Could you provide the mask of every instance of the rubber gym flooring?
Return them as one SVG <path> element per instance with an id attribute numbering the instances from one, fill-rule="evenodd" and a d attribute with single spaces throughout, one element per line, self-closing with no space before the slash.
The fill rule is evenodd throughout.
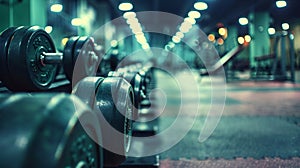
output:
<path id="1" fill-rule="evenodd" d="M 216 106 L 222 107 L 223 103 L 219 96 L 216 101 L 212 102 L 211 77 L 200 77 L 194 74 L 195 80 L 200 90 L 192 89 L 196 87 L 187 82 L 187 83 L 180 84 L 164 73 L 157 73 L 157 87 L 163 90 L 163 96 L 157 96 L 166 98 L 165 104 L 158 98 L 156 102 L 161 109 L 165 109 L 160 113 L 159 124 L 159 128 L 162 132 L 173 124 L 178 115 L 178 109 L 182 109 L 183 116 L 189 119 L 184 120 L 194 122 L 193 126 L 180 142 L 160 154 L 161 159 L 160 164 L 160 168 L 186 167 L 190 168 L 195 167 L 270 167 L 300 167 L 300 89 L 299 78 L 296 78 L 296 83 L 286 82 L 262 81 L 257 82 L 253 81 L 243 81 L 226 83 L 226 93 L 224 109 L 219 122 L 216 128 L 208 139 L 203 142 L 199 142 L 198 139 L 204 124 L 207 115 L 212 106 Z M 216 95 L 223 95 L 222 90 L 218 86 L 214 86 Z M 191 85 L 190 87 L 186 87 L 184 94 L 180 93 L 180 85 Z M 178 73 L 174 78 L 181 78 L 185 73 Z M 195 92 L 199 92 L 200 99 L 196 99 Z M 188 100 L 183 104 L 181 103 L 183 99 Z M 199 107 L 196 116 L 193 116 L 198 109 L 194 107 Z M 167 138 L 161 141 L 168 141 L 168 136 Z M 219 115 L 218 112 L 212 114 Z"/>

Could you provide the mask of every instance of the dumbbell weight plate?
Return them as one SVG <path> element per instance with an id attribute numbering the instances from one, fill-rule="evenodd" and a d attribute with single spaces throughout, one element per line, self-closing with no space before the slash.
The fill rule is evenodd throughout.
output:
<path id="1" fill-rule="evenodd" d="M 142 89 L 144 93 L 147 93 L 147 79 L 146 72 L 143 70 L 139 70 L 138 73 L 138 75 L 139 73 L 142 78 Z"/>
<path id="2" fill-rule="evenodd" d="M 102 145 L 104 149 L 104 166 L 116 166 L 124 162 L 128 151 L 130 147 L 132 131 L 132 113 L 134 98 L 132 89 L 129 83 L 122 78 L 114 77 L 103 78 L 101 77 L 86 77 L 78 83 L 73 89 L 72 93 L 79 97 L 82 101 L 86 103 L 97 115 L 100 123 L 103 135 L 103 141 Z"/>
<path id="3" fill-rule="evenodd" d="M 144 95 L 142 89 L 142 80 L 141 76 L 137 73 L 129 72 L 128 73 L 122 72 L 118 72 L 112 71 L 108 73 L 109 78 L 110 77 L 121 77 L 125 79 L 126 81 L 130 83 L 133 89 L 134 95 L 134 106 L 135 108 L 133 110 L 133 120 L 137 120 L 139 115 L 140 102 L 142 101 L 144 97 L 142 96 Z"/>
<path id="4" fill-rule="evenodd" d="M 75 83 L 88 76 L 94 76 L 98 67 L 100 59 L 99 58 L 97 54 L 96 56 L 95 46 L 93 38 L 85 36 L 81 37 L 71 37 L 68 41 L 65 48 L 64 53 L 64 62 L 63 62 L 66 75 L 67 79 Z M 75 73 L 74 77 L 73 73 Z"/>
<path id="5" fill-rule="evenodd" d="M 132 73 L 139 74 L 141 76 L 141 80 L 142 90 L 145 94 L 146 92 L 146 87 L 147 83 L 146 80 L 147 82 L 146 78 L 147 74 L 146 76 L 147 72 L 143 69 L 141 69 L 137 67 L 136 68 L 132 66 L 128 68 L 127 73 Z"/>
<path id="6" fill-rule="evenodd" d="M 8 66 L 7 61 L 8 50 L 10 43 L 11 39 L 14 34 L 18 29 L 23 28 L 21 27 L 10 27 L 3 31 L 0 36 L 0 73 L 0 80 L 7 86 L 14 86 L 14 83 L 13 83 L 10 75 L 9 74 Z"/>
<path id="7" fill-rule="evenodd" d="M 75 37 L 70 37 L 66 44 L 64 48 L 63 57 L 63 65 L 66 76 L 69 81 L 71 81 L 73 73 L 74 65 L 76 61 L 76 58 L 74 56 L 75 45 L 77 41 L 80 38 L 77 36 Z"/>
<path id="8" fill-rule="evenodd" d="M 41 167 L 45 168 L 62 167 L 89 167 L 98 168 L 103 166 L 102 151 L 93 140 L 98 141 L 101 137 L 100 125 L 93 120 L 95 114 L 89 110 L 87 106 L 74 96 L 63 94 L 36 94 L 32 96 L 21 94 L 15 94 L 13 95 L 0 95 L 0 131 L 1 141 L 0 146 L 2 151 L 0 154 L 0 167 Z M 81 121 L 87 121 L 91 120 L 90 123 L 86 122 L 78 122 Z M 85 125 L 88 125 L 90 129 L 88 131 Z M 90 134 L 93 133 L 92 139 Z"/>
<path id="9" fill-rule="evenodd" d="M 8 86 L 10 90 L 17 91 L 34 91 L 47 90 L 53 81 L 56 73 L 57 65 L 46 65 L 41 62 L 40 58 L 41 52 L 55 53 L 56 51 L 54 44 L 49 34 L 42 29 L 36 26 L 28 27 L 24 27 L 17 30 L 14 34 L 9 45 L 7 59 L 9 74 L 13 79 L 12 79 L 16 86 L 12 87 Z"/>
<path id="10" fill-rule="evenodd" d="M 135 108 L 139 109 L 140 107 L 140 103 L 143 99 L 142 81 L 142 77 L 137 73 L 125 73 L 123 77 L 124 77 L 124 79 L 128 81 L 128 83 L 129 81 L 132 87 L 133 87 L 135 99 Z"/>
<path id="11" fill-rule="evenodd" d="M 96 99 L 98 107 L 107 122 L 99 122 L 103 123 L 109 123 L 109 125 L 102 125 L 102 131 L 106 136 L 102 139 L 105 147 L 104 154 L 104 166 L 116 166 L 120 164 L 125 161 L 128 152 L 130 148 L 132 131 L 132 115 L 133 111 L 134 94 L 132 88 L 129 83 L 125 80 L 121 78 L 115 77 L 108 77 L 103 80 L 98 87 L 96 94 Z"/>

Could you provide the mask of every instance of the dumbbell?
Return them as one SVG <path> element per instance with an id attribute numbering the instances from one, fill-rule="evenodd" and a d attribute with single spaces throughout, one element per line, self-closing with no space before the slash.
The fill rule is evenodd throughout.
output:
<path id="1" fill-rule="evenodd" d="M 102 136 L 100 126 L 95 114 L 80 100 L 75 95 L 59 94 L 46 94 L 36 93 L 31 95 L 25 94 L 0 94 L 0 131 L 1 141 L 0 146 L 1 150 L 0 157 L 0 167 L 41 167 L 45 168 L 76 167 L 80 167 L 103 168 L 103 151 L 96 142 L 102 142 Z"/>
<path id="2" fill-rule="evenodd" d="M 155 88 L 155 86 L 153 85 L 155 81 L 154 80 L 153 71 L 154 71 L 150 64 L 140 65 L 142 64 L 136 64 L 125 68 L 120 68 L 121 72 L 125 72 L 123 71 L 126 70 L 126 73 L 130 73 L 137 74 L 141 77 L 141 81 L 140 83 L 141 87 L 141 91 L 143 94 L 143 95 L 139 102 L 140 104 L 140 108 L 146 107 L 150 107 L 151 103 L 149 99 L 149 95 L 151 90 Z M 119 73 L 119 70 L 118 71 Z"/>
<path id="3" fill-rule="evenodd" d="M 77 36 L 69 38 L 64 48 L 63 57 L 63 61 L 64 69 L 66 76 L 69 80 L 70 81 L 77 82 L 85 77 L 89 76 L 93 76 L 96 74 L 98 66 L 99 66 L 101 58 L 100 57 L 100 52 L 96 48 L 97 45 L 92 37 L 84 36 L 82 37 Z M 73 76 L 74 68 L 76 66 L 76 76 L 77 77 Z"/>
<path id="4" fill-rule="evenodd" d="M 110 167 L 119 165 L 125 161 L 129 151 L 131 142 L 132 128 L 133 116 L 135 116 L 134 105 L 134 94 L 131 85 L 125 80 L 121 78 L 117 77 L 109 77 L 105 78 L 101 77 L 86 77 L 77 83 L 74 88 L 72 92 L 90 107 L 94 112 L 97 116 L 102 130 L 103 138 L 102 145 L 104 148 L 103 159 L 104 157 L 104 166 Z"/>
<path id="5" fill-rule="evenodd" d="M 72 78 L 73 69 L 77 60 L 83 64 L 79 66 L 77 81 L 72 82 L 76 82 L 85 77 L 95 74 L 95 72 L 100 60 L 94 49 L 95 45 L 93 39 L 89 37 L 74 37 L 69 40 L 66 45 L 63 53 L 58 53 L 52 40 L 48 33 L 38 26 L 26 27 L 20 26 L 22 27 L 12 27 L 5 30 L 0 36 L 0 65 L 1 69 L 0 76 L 2 82 L 12 91 L 34 91 L 47 90 L 55 78 L 56 72 L 58 65 L 62 63 L 68 79 L 71 80 Z"/>
<path id="6" fill-rule="evenodd" d="M 154 89 L 152 88 L 148 88 L 149 84 L 153 78 L 152 76 L 152 72 L 151 70 L 152 68 L 147 65 L 144 66 L 140 64 L 136 64 L 132 65 L 118 69 L 117 71 L 119 72 L 126 73 L 130 73 L 139 74 L 139 77 L 140 75 L 142 80 L 141 83 L 143 92 L 146 94 L 150 91 L 148 90 Z"/>
<path id="7" fill-rule="evenodd" d="M 142 87 L 142 77 L 137 73 L 133 73 L 121 71 L 120 70 L 118 71 L 112 71 L 108 73 L 108 77 L 120 77 L 124 79 L 131 84 L 131 86 L 133 89 L 135 101 L 134 102 L 134 110 L 136 111 L 133 113 L 137 115 L 133 115 L 133 120 L 137 120 L 139 116 L 139 112 L 140 106 L 141 101 L 146 98 L 145 94 Z"/>
<path id="8" fill-rule="evenodd" d="M 139 70 L 139 74 L 143 77 L 144 81 L 143 80 L 144 91 L 148 97 L 149 92 L 150 91 L 154 88 L 156 87 L 152 84 L 155 84 L 154 72 L 153 73 L 154 69 L 155 68 L 147 67 L 145 66 L 140 72 Z"/>

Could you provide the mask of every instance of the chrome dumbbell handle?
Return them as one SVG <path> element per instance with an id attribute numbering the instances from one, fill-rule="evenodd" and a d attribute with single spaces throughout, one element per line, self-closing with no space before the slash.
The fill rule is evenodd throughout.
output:
<path id="1" fill-rule="evenodd" d="M 63 57 L 63 53 L 49 53 L 43 52 L 42 54 L 41 52 L 40 59 L 43 64 L 57 64 L 62 63 Z"/>

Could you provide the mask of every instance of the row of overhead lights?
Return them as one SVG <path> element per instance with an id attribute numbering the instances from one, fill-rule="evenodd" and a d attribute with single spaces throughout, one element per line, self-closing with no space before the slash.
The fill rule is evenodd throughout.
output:
<path id="1" fill-rule="evenodd" d="M 188 12 L 188 15 L 181 24 L 179 28 L 179 31 L 176 32 L 175 35 L 172 36 L 172 41 L 171 41 L 164 47 L 169 50 L 173 48 L 174 46 L 175 48 L 175 44 L 180 43 L 182 38 L 184 38 L 184 34 L 185 34 L 190 31 L 191 28 L 196 24 L 196 20 L 200 18 L 201 17 L 201 13 L 198 11 L 202 11 L 208 9 L 208 7 L 207 3 L 203 2 L 197 2 L 195 3 L 194 4 L 194 9 Z"/>
<path id="2" fill-rule="evenodd" d="M 283 8 L 287 6 L 287 2 L 284 0 L 277 0 L 276 3 L 277 8 Z M 290 27 L 288 23 L 282 23 L 281 28 L 283 29 L 281 30 L 287 31 Z M 272 27 L 268 28 L 268 31 L 269 35 L 273 35 L 276 34 L 276 29 Z"/>
<path id="3" fill-rule="evenodd" d="M 249 43 L 251 41 L 251 37 L 250 35 L 246 35 L 243 37 L 238 37 L 238 43 L 241 44 Z M 277 8 L 283 8 L 287 6 L 287 2 L 284 0 L 277 0 L 276 3 Z M 238 21 L 239 23 L 239 24 L 243 26 L 248 24 L 249 22 L 247 18 L 245 17 L 241 17 L 241 19 L 240 17 Z M 272 27 L 268 28 L 268 34 L 270 35 L 274 35 L 276 33 L 276 29 Z M 290 27 L 288 23 L 282 23 L 281 27 L 283 28 L 281 29 L 285 31 L 288 30 Z"/>
<path id="4" fill-rule="evenodd" d="M 219 37 L 217 40 L 214 34 L 209 34 L 208 36 L 208 40 L 213 43 L 217 43 L 219 45 L 223 45 L 224 43 L 224 39 L 226 39 L 226 36 Z M 238 43 L 242 45 L 242 44 L 246 44 L 250 43 L 252 39 L 250 35 L 244 35 L 246 36 L 241 37 L 243 36 L 239 36 L 237 39 Z M 221 28 L 218 30 L 222 29 L 220 30 L 224 29 L 227 29 L 225 28 Z M 219 35 L 220 33 L 220 32 L 219 30 Z"/>
<path id="5" fill-rule="evenodd" d="M 248 19 L 246 18 L 240 18 L 239 21 L 240 25 L 247 25 L 248 23 Z M 288 23 L 282 23 L 281 28 L 282 26 L 282 30 L 288 30 L 290 27 Z M 275 32 L 275 28 L 269 28 L 268 31 L 270 35 L 271 35 L 275 34 L 276 30 Z"/>
<path id="6" fill-rule="evenodd" d="M 128 12 L 133 9 L 133 5 L 130 3 L 126 2 L 124 3 L 120 3 L 119 6 L 119 10 L 124 11 L 125 11 L 124 15 L 123 15 L 135 35 L 135 36 L 138 41 L 142 46 L 145 49 L 149 48 L 149 44 L 144 42 L 146 38 L 145 37 L 143 32 L 134 12 Z M 184 33 L 187 33 L 190 29 L 196 22 L 196 18 L 197 19 L 201 17 L 201 15 L 199 11 L 204 10 L 206 10 L 208 7 L 207 3 L 203 2 L 195 2 L 194 5 L 195 10 L 190 11 L 187 18 L 185 18 L 179 29 L 180 31 L 175 34 L 172 38 L 172 42 L 177 43 L 179 43 L 184 36 Z M 58 13 L 62 12 L 63 8 L 63 4 L 54 4 L 49 8 L 53 12 Z M 84 21 L 80 18 L 73 18 L 70 23 L 74 26 L 80 26 L 82 25 Z M 287 2 L 284 0 L 277 0 L 275 5 L 279 8 L 283 8 L 287 6 Z M 249 22 L 247 18 L 242 16 L 239 20 L 240 25 L 247 25 Z M 270 27 L 267 32 L 271 35 L 274 35 L 276 32 L 275 28 Z M 51 33 L 54 27 L 50 26 L 46 26 L 45 29 L 46 32 Z M 288 30 L 289 28 L 289 24 L 287 23 L 283 23 L 282 25 L 282 29 L 284 30 Z M 142 31 L 137 31 L 140 30 Z"/>
<path id="7" fill-rule="evenodd" d="M 245 35 L 244 37 L 240 36 L 240 38 L 239 36 L 237 40 L 238 42 L 238 43 L 242 45 L 242 44 L 246 44 L 250 43 L 252 39 L 250 35 Z"/>
<path id="8" fill-rule="evenodd" d="M 287 6 L 287 2 L 284 0 L 277 0 L 276 3 L 277 8 L 283 8 Z M 247 25 L 249 21 L 248 20 L 246 17 L 243 17 L 239 18 L 239 24 L 242 25 Z M 282 23 L 281 28 L 282 26 L 282 30 L 288 30 L 290 27 L 288 23 Z M 271 35 L 274 35 L 276 32 L 275 28 L 271 27 L 268 29 L 268 33 Z"/>
<path id="9" fill-rule="evenodd" d="M 150 47 L 150 46 L 146 38 L 141 25 L 139 22 L 139 21 L 136 16 L 136 13 L 132 11 L 133 7 L 133 6 L 131 3 L 127 2 L 122 2 L 124 3 L 120 3 L 118 7 L 120 11 L 122 11 L 124 12 L 123 16 L 126 21 L 126 22 L 129 26 L 137 41 L 141 46 L 144 50 L 149 51 Z"/>
<path id="10" fill-rule="evenodd" d="M 223 27 L 218 28 L 218 32 L 221 37 L 216 40 L 215 35 L 213 34 L 209 34 L 208 36 L 208 40 L 212 42 L 217 42 L 218 45 L 223 45 L 224 43 L 224 39 L 228 38 L 227 37 L 227 29 Z M 172 42 L 175 43 L 179 43 L 184 36 L 184 33 L 186 32 L 178 31 L 172 38 Z M 239 36 L 237 40 L 239 44 L 241 44 L 250 43 L 252 39 L 250 35 L 246 35 L 243 37 Z M 197 2 L 194 4 L 194 8 L 198 10 L 205 10 L 209 7 L 208 6 L 205 2 Z M 276 2 L 276 6 L 279 8 L 283 8 L 287 6 L 287 2 L 284 0 L 277 0 Z M 247 18 L 245 17 L 241 17 L 238 21 L 240 25 L 242 25 L 243 26 L 248 24 L 249 22 Z M 284 30 L 288 30 L 289 28 L 289 24 L 287 23 L 283 23 L 282 25 L 282 29 Z M 276 32 L 275 28 L 269 28 L 268 31 L 269 34 L 272 35 L 276 33 Z M 197 11 L 194 13 L 194 11 L 192 11 L 187 15 L 191 18 L 193 18 L 192 16 L 192 12 L 200 17 L 202 17 L 201 16 L 200 12 L 199 14 L 195 13 L 199 11 Z M 186 25 L 184 25 L 182 24 L 179 30 L 181 30 L 188 31 L 182 27 Z M 191 28 L 191 26 L 189 25 L 185 28 Z M 190 22 L 193 23 L 194 23 L 194 21 Z M 175 46 L 174 44 L 171 46 Z M 198 19 L 196 18 L 194 18 L 194 19 Z M 170 42 L 169 45 L 170 46 Z"/>
<path id="11" fill-rule="evenodd" d="M 219 38 L 217 40 L 215 36 L 215 35 L 211 33 L 211 34 L 208 35 L 208 40 L 212 42 L 213 43 L 217 43 L 218 45 L 222 45 L 224 44 L 224 40 L 226 39 L 228 35 L 228 31 L 227 28 L 225 28 L 223 24 L 219 24 L 218 33 Z"/>
<path id="12" fill-rule="evenodd" d="M 185 18 L 184 22 L 181 25 L 179 29 L 180 31 L 175 34 L 172 38 L 172 42 L 168 43 L 167 47 L 174 47 L 176 43 L 179 43 L 184 36 L 184 33 L 188 32 L 189 30 L 196 21 L 196 19 L 200 18 L 201 16 L 200 12 L 196 11 L 190 11 L 188 14 L 189 17 Z M 225 44 L 224 43 L 223 37 L 225 40 L 227 36 L 227 29 L 223 27 L 222 27 L 218 29 L 218 32 L 221 37 L 216 40 L 214 34 L 209 34 L 208 36 L 208 40 L 212 42 L 217 42 L 218 46 L 219 45 Z M 252 39 L 250 35 L 246 35 L 243 37 L 239 36 L 237 40 L 239 44 L 241 44 L 250 43 Z M 208 6 L 205 2 L 197 2 L 194 4 L 194 8 L 198 10 L 205 10 L 209 7 Z M 286 1 L 282 0 L 277 0 L 275 5 L 279 8 L 282 8 L 287 6 L 287 5 Z M 241 17 L 238 21 L 240 25 L 247 25 L 249 22 L 247 18 L 245 17 Z M 287 23 L 283 23 L 282 25 L 282 29 L 284 30 L 288 30 L 289 28 L 289 24 Z M 275 28 L 269 28 L 268 31 L 270 35 L 272 35 L 276 33 Z"/>
<path id="13" fill-rule="evenodd" d="M 246 35 L 244 36 L 240 36 L 237 38 L 237 42 L 242 45 L 244 44 L 248 44 L 250 43 L 252 39 L 250 35 Z M 243 26 L 248 25 L 249 22 L 247 18 L 245 17 L 241 17 L 241 19 L 240 17 L 238 21 L 239 23 L 239 24 Z"/>
<path id="14" fill-rule="evenodd" d="M 63 5 L 61 4 L 52 4 L 50 7 L 50 11 L 55 13 L 59 13 L 62 12 L 63 8 Z M 80 18 L 74 18 L 71 20 L 71 24 L 74 26 L 80 26 L 84 24 L 84 20 Z M 53 29 L 53 27 L 51 26 L 47 26 L 46 25 L 45 30 L 47 33 L 51 33 Z"/>
<path id="15" fill-rule="evenodd" d="M 219 27 L 217 33 L 218 33 L 217 37 L 218 36 L 217 40 L 215 34 L 212 33 L 208 35 L 208 39 L 210 42 L 215 43 L 220 46 L 224 44 L 224 40 L 226 39 L 228 35 L 228 31 L 226 27 L 224 27 L 224 25 L 220 23 L 218 25 Z M 248 44 L 250 43 L 252 39 L 250 35 L 246 35 L 244 36 L 240 36 L 237 38 L 237 42 L 242 45 L 243 44 Z"/>
<path id="16" fill-rule="evenodd" d="M 58 3 L 54 4 L 53 3 L 50 7 L 50 11 L 54 13 L 59 13 L 63 11 L 63 5 Z M 71 25 L 76 26 L 81 26 L 85 24 L 85 21 L 83 19 L 79 18 L 73 18 L 71 21 Z M 51 33 L 53 31 L 53 27 L 49 25 L 44 28 L 47 33 Z M 63 46 L 64 45 L 67 43 L 68 39 L 69 38 L 63 38 L 61 42 Z"/>
<path id="17" fill-rule="evenodd" d="M 53 4 L 52 6 L 51 4 L 50 10 L 55 13 L 59 13 L 62 12 L 63 8 L 63 5 L 61 4 Z M 74 18 L 71 20 L 71 24 L 74 26 L 80 26 L 85 22 L 80 18 Z"/>
<path id="18" fill-rule="evenodd" d="M 60 13 L 63 9 L 63 5 L 61 4 L 53 4 L 52 6 L 51 4 L 50 10 L 51 12 Z M 44 28 L 47 33 L 51 33 L 53 31 L 53 27 L 48 25 L 49 26 L 47 26 Z"/>
<path id="19" fill-rule="evenodd" d="M 282 23 L 281 28 L 282 26 L 282 30 L 286 31 L 289 30 L 290 27 L 288 23 Z M 268 28 L 268 31 L 269 35 L 273 35 L 276 34 L 276 29 L 272 27 Z"/>

